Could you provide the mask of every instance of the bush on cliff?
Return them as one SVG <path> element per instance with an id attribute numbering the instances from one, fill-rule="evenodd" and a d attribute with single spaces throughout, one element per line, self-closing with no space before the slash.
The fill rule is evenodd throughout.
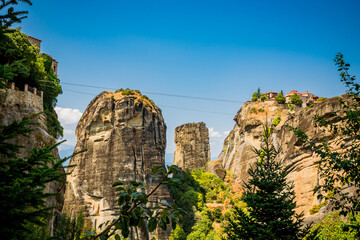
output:
<path id="1" fill-rule="evenodd" d="M 290 97 L 290 102 L 293 104 L 298 105 L 302 105 L 303 102 L 300 97 L 296 94 L 292 95 Z"/>
<path id="2" fill-rule="evenodd" d="M 283 104 L 287 101 L 286 100 L 283 94 L 283 93 L 282 89 L 281 91 L 275 98 L 275 99 L 279 104 Z"/>
<path id="3" fill-rule="evenodd" d="M 258 94 L 259 93 L 255 92 L 252 94 L 252 97 L 251 101 L 254 102 L 255 102 L 259 99 Z"/>

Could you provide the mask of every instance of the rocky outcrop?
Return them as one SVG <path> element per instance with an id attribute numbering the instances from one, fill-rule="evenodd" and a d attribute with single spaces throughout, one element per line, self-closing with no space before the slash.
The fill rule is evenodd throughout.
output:
<path id="1" fill-rule="evenodd" d="M 39 114 L 32 118 L 32 121 L 38 123 L 30 127 L 33 131 L 28 134 L 28 137 L 23 136 L 19 136 L 14 143 L 24 146 L 24 148 L 21 148 L 18 155 L 21 158 L 28 156 L 28 151 L 34 148 L 39 148 L 55 144 L 56 140 L 48 132 L 46 125 L 46 116 L 38 113 L 43 112 L 43 98 L 29 91 L 21 91 L 13 89 L 8 89 L 4 90 L 0 90 L 0 125 L 7 125 L 15 120 L 20 122 L 23 117 L 28 117 L 34 114 Z M 57 195 L 46 198 L 46 207 L 57 207 L 52 210 L 55 215 L 56 211 L 60 214 L 64 200 L 64 184 L 59 182 L 51 182 L 46 185 L 45 193 L 57 193 Z M 50 218 L 49 227 L 51 233 L 52 231 L 55 217 Z M 54 155 L 59 158 L 57 150 L 56 148 L 53 152 Z"/>
<path id="2" fill-rule="evenodd" d="M 128 183 L 130 181 L 141 181 L 146 184 L 149 192 L 160 180 L 149 177 L 153 166 L 164 166 L 164 158 L 166 142 L 166 127 L 160 109 L 150 100 L 137 92 L 132 92 L 133 95 L 125 95 L 126 91 L 121 91 L 114 93 L 107 91 L 101 93 L 91 101 L 79 122 L 76 131 L 77 141 L 75 152 L 86 149 L 84 153 L 74 156 L 68 164 L 76 166 L 68 177 L 65 195 L 64 212 L 73 213 L 82 210 L 88 227 L 98 230 L 98 226 L 107 221 L 111 221 L 118 217 L 117 198 L 112 184 L 117 181 Z M 170 192 L 163 184 L 154 194 L 151 201 L 171 202 Z M 143 229 L 132 229 L 130 239 L 147 239 L 151 237 L 144 227 Z M 155 234 L 158 239 L 168 239 L 169 232 L 159 231 Z"/>
<path id="3" fill-rule="evenodd" d="M 174 159 L 173 164 L 183 169 L 194 169 L 204 167 L 207 162 L 210 161 L 209 131 L 204 122 L 197 123 L 189 123 L 179 126 L 175 130 L 175 139 L 176 149 L 174 153 Z"/>
<path id="4" fill-rule="evenodd" d="M 222 165 L 220 160 L 215 160 L 207 163 L 205 167 L 205 172 L 208 172 L 215 175 L 219 178 L 224 180 L 226 175 L 226 173 Z"/>
<path id="5" fill-rule="evenodd" d="M 248 178 L 247 170 L 258 159 L 252 148 L 260 148 L 261 136 L 264 129 L 262 125 L 267 123 L 272 126 L 273 132 L 273 142 L 275 146 L 282 149 L 278 157 L 280 159 L 284 159 L 285 167 L 290 170 L 288 177 L 289 181 L 293 181 L 295 185 L 297 208 L 297 212 L 304 212 L 306 218 L 313 218 L 309 211 L 313 205 L 321 203 L 313 193 L 313 189 L 319 182 L 317 167 L 315 162 L 319 159 L 315 153 L 308 149 L 304 148 L 296 136 L 286 126 L 287 124 L 295 127 L 299 127 L 308 135 L 310 139 L 320 142 L 324 139 L 329 141 L 329 143 L 335 150 L 340 148 L 335 143 L 338 139 L 328 131 L 318 126 L 314 120 L 315 115 L 319 115 L 333 122 L 337 121 L 333 114 L 333 112 L 341 114 L 342 108 L 337 96 L 316 105 L 310 108 L 302 108 L 291 111 L 287 110 L 284 106 L 273 101 L 257 102 L 249 102 L 244 104 L 236 115 L 234 119 L 236 123 L 233 129 L 224 141 L 223 149 L 217 160 L 221 161 L 224 168 L 233 172 L 238 182 L 246 181 Z M 280 116 L 281 120 L 277 126 L 272 125 L 274 119 Z M 341 96 L 346 101 L 349 96 Z"/>

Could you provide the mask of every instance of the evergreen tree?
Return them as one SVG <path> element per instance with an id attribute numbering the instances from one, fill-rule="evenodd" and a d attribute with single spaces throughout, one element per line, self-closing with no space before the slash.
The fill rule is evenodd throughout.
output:
<path id="1" fill-rule="evenodd" d="M 257 97 L 260 98 L 261 96 L 261 91 L 259 86 L 257 92 Z"/>
<path id="2" fill-rule="evenodd" d="M 248 172 L 250 177 L 247 183 L 244 183 L 244 192 L 241 199 L 247 204 L 247 212 L 240 208 L 235 206 L 232 214 L 228 214 L 226 217 L 227 222 L 224 227 L 224 231 L 227 235 L 227 239 L 254 239 L 258 240 L 265 239 L 300 239 L 304 234 L 305 230 L 301 230 L 302 218 L 303 214 L 296 214 L 295 211 L 296 204 L 294 200 L 295 196 L 294 185 L 287 182 L 286 178 L 288 171 L 284 169 L 282 161 L 275 160 L 279 152 L 275 148 L 271 142 L 271 129 L 266 125 L 263 137 L 263 143 L 261 149 L 254 149 L 260 160 L 250 167 Z"/>
<path id="3" fill-rule="evenodd" d="M 16 23 L 20 23 L 22 19 L 27 18 L 28 11 L 15 11 L 13 7 L 10 5 L 16 5 L 20 3 L 25 3 L 31 5 L 32 5 L 31 1 L 27 0 L 1 0 L 0 5 L 0 9 L 1 11 L 5 11 L 7 10 L 6 14 L 1 14 L 0 17 L 0 32 L 6 32 L 10 31 L 6 28 L 9 28 L 12 24 Z"/>

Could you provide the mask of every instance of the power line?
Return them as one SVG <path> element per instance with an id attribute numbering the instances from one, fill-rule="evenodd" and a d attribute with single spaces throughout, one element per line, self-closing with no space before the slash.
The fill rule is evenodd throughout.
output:
<path id="1" fill-rule="evenodd" d="M 162 105 L 158 105 L 156 106 L 168 108 L 179 109 L 183 110 L 192 111 L 208 113 L 217 114 L 228 115 L 233 116 L 234 114 L 227 113 L 221 112 L 207 111 L 199 109 L 195 109 L 180 107 L 174 106 Z M 87 92 L 76 91 L 68 89 L 63 89 L 70 92 L 72 92 L 86 95 L 95 96 L 96 96 L 96 94 L 86 93 Z"/>
<path id="2" fill-rule="evenodd" d="M 162 105 L 158 105 L 158 106 L 170 108 L 185 110 L 192 111 L 200 112 L 209 113 L 220 114 L 234 116 L 234 114 L 225 113 L 221 112 L 205 111 L 204 110 L 194 109 L 179 107 L 172 106 Z"/>
<path id="3" fill-rule="evenodd" d="M 149 94 L 165 96 L 174 97 L 185 98 L 201 100 L 210 101 L 226 102 L 231 103 L 244 103 L 244 101 L 233 100 L 225 99 L 213 98 L 203 97 L 191 96 L 174 94 L 162 93 L 156 92 L 152 92 L 142 91 L 142 93 Z M 62 82 L 62 84 L 67 85 L 77 86 L 84 87 L 102 89 L 106 89 L 117 90 L 117 89 L 109 87 L 98 86 L 82 84 L 72 83 Z"/>

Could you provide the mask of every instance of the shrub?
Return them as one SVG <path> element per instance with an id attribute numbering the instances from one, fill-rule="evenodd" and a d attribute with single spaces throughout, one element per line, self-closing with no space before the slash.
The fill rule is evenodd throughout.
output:
<path id="1" fill-rule="evenodd" d="M 290 111 L 293 111 L 294 109 L 294 105 L 292 104 L 288 104 L 287 107 Z"/>
<path id="2" fill-rule="evenodd" d="M 322 102 L 326 100 L 328 98 L 324 97 L 321 97 L 317 99 L 316 102 Z"/>
<path id="3" fill-rule="evenodd" d="M 128 87 L 126 90 L 122 91 L 122 95 L 126 96 L 131 95 L 135 95 L 135 91 L 134 90 L 130 90 Z"/>
<path id="4" fill-rule="evenodd" d="M 301 105 L 303 102 L 300 97 L 296 94 L 295 94 L 291 96 L 290 95 L 290 100 L 292 104 L 299 105 Z"/>
<path id="5" fill-rule="evenodd" d="M 250 113 L 257 113 L 257 110 L 254 106 L 252 109 L 251 107 Z"/>
<path id="6" fill-rule="evenodd" d="M 276 96 L 275 100 L 280 104 L 284 104 L 286 101 L 285 97 L 283 95 L 283 91 L 282 91 Z"/>
<path id="7" fill-rule="evenodd" d="M 258 99 L 258 92 L 254 92 L 252 95 L 252 100 L 250 101 L 256 102 Z"/>
<path id="8" fill-rule="evenodd" d="M 314 105 L 314 103 L 311 99 L 307 104 L 308 107 L 313 107 Z"/>
<path id="9" fill-rule="evenodd" d="M 357 228 L 360 224 L 360 214 L 353 217 L 350 214 L 347 221 L 342 220 L 338 212 L 332 212 L 325 217 L 322 221 L 317 224 L 311 229 L 309 234 L 304 238 L 305 240 L 309 239 L 330 240 L 353 240 L 358 239 L 358 231 L 352 227 L 348 227 L 351 225 Z"/>
<path id="10" fill-rule="evenodd" d="M 213 219 L 217 222 L 221 222 L 219 221 L 223 220 L 222 212 L 220 208 L 216 208 L 212 213 L 212 215 Z"/>
<path id="11" fill-rule="evenodd" d="M 260 99 L 262 101 L 266 101 L 264 100 L 268 99 L 268 97 L 266 93 L 262 93 L 264 94 L 261 94 Z"/>
<path id="12" fill-rule="evenodd" d="M 279 124 L 281 120 L 281 116 L 279 114 L 273 121 L 273 123 L 272 123 L 275 127 Z"/>
<path id="13" fill-rule="evenodd" d="M 265 109 L 261 108 L 257 110 L 259 111 L 257 112 L 265 112 Z"/>

